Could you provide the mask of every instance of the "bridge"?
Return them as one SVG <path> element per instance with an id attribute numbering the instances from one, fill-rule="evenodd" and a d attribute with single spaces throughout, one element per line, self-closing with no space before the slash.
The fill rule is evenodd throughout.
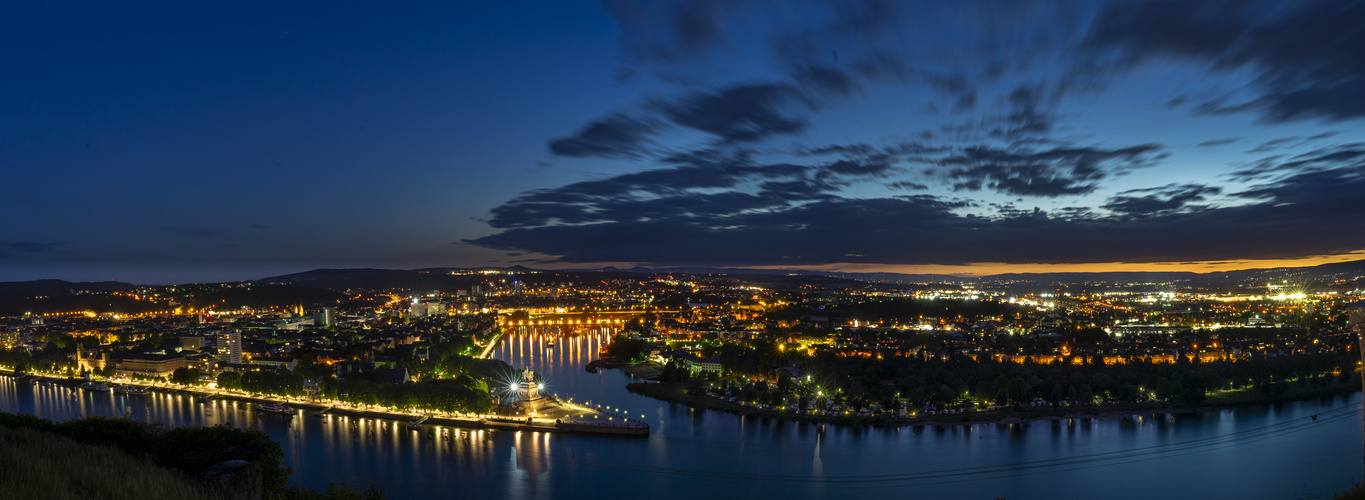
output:
<path id="1" fill-rule="evenodd" d="M 582 312 L 553 310 L 523 310 L 527 315 L 525 319 L 513 319 L 510 314 L 499 316 L 498 321 L 504 332 L 561 335 L 569 335 L 601 329 L 619 329 L 632 318 L 646 313 L 646 311 L 586 311 Z M 657 314 L 666 311 L 651 311 Z"/>
<path id="2" fill-rule="evenodd" d="M 678 314 L 682 312 L 677 310 L 650 310 L 600 311 L 569 311 L 561 309 L 520 309 L 498 315 L 498 321 L 504 323 L 511 321 L 522 321 L 524 320 L 513 320 L 510 316 L 517 313 L 526 313 L 529 319 L 524 321 L 547 321 L 557 322 L 562 321 L 597 322 L 622 322 L 633 317 L 651 313 L 658 315 Z"/>
<path id="3" fill-rule="evenodd" d="M 521 324 L 511 324 L 503 325 L 503 331 L 510 334 L 531 334 L 561 336 L 572 336 L 587 333 L 595 333 L 605 330 L 614 332 L 622 329 L 623 323 L 614 322 L 592 323 L 537 323 L 532 321 Z"/>

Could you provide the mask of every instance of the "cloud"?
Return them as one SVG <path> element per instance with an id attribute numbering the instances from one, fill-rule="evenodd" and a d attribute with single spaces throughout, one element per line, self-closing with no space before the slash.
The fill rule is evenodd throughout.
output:
<path id="1" fill-rule="evenodd" d="M 743 142 L 759 140 L 775 135 L 787 135 L 801 133 L 810 123 L 803 118 L 784 114 L 784 108 L 802 99 L 803 95 L 793 86 L 780 83 L 763 83 L 732 86 L 713 93 L 695 93 L 681 100 L 663 103 L 659 106 L 666 117 L 676 124 L 709 133 L 729 142 Z"/>
<path id="2" fill-rule="evenodd" d="M 871 154 L 877 149 L 870 145 L 865 143 L 855 143 L 853 144 L 836 144 L 810 148 L 798 148 L 797 154 L 804 156 L 815 156 L 831 154 L 845 153 L 859 155 L 866 155 Z"/>
<path id="3" fill-rule="evenodd" d="M 69 245 L 71 242 L 45 242 L 23 241 L 11 241 L 7 242 L 0 242 L 0 258 L 7 258 L 12 257 L 18 254 L 25 254 L 46 253 L 55 251 L 62 246 Z"/>
<path id="4" fill-rule="evenodd" d="M 837 198 L 790 206 L 780 210 L 738 211 L 706 217 L 675 217 L 664 220 L 633 220 L 577 226 L 552 226 L 515 229 L 477 239 L 472 243 L 505 250 L 534 246 L 552 248 L 551 253 L 571 262 L 592 262 L 625 255 L 644 257 L 655 262 L 734 264 L 784 263 L 791 264 L 837 261 L 847 254 L 848 237 L 855 236 L 855 240 L 874 239 L 890 244 L 905 241 L 907 235 L 927 231 L 940 225 L 954 204 L 929 197 L 918 199 L 892 199 L 856 200 Z M 887 250 L 901 245 L 890 245 L 863 258 L 884 257 Z M 918 231 L 902 232 L 917 225 Z M 594 239 L 612 246 L 591 243 Z M 552 241 L 559 238 L 567 238 L 573 241 Z M 620 237 L 632 233 L 631 239 Z"/>
<path id="5" fill-rule="evenodd" d="M 823 167 L 827 171 L 826 175 L 846 176 L 881 175 L 887 173 L 891 168 L 891 164 L 884 158 L 875 158 L 862 161 L 846 160 L 840 160 L 828 164 Z"/>
<path id="6" fill-rule="evenodd" d="M 896 189 L 919 190 L 926 190 L 930 187 L 925 184 L 908 181 L 899 181 L 888 184 L 888 186 Z"/>
<path id="7" fill-rule="evenodd" d="M 1271 151 L 1281 148 L 1292 142 L 1301 139 L 1297 136 L 1292 136 L 1290 137 L 1279 138 L 1266 141 L 1246 152 L 1251 153 L 1255 153 Z"/>
<path id="8" fill-rule="evenodd" d="M 1191 203 L 1206 200 L 1207 196 L 1220 194 L 1223 190 L 1218 187 L 1193 184 L 1171 184 L 1163 187 L 1138 189 L 1125 191 L 1107 201 L 1100 207 L 1127 216 L 1141 215 L 1147 216 L 1174 212 L 1189 208 Z"/>
<path id="9" fill-rule="evenodd" d="M 842 96 L 852 94 L 860 89 L 860 85 L 852 76 L 841 70 L 830 66 L 818 65 L 801 65 L 793 70 L 793 79 L 806 87 L 812 88 L 823 94 Z"/>
<path id="10" fill-rule="evenodd" d="M 988 189 L 1007 194 L 1050 197 L 1085 194 L 1094 191 L 1101 180 L 1137 168 L 1148 166 L 1165 157 L 1161 145 L 1146 144 L 1127 148 L 1107 149 L 1092 147 L 1061 147 L 1038 150 L 1011 150 L 986 146 L 977 146 L 965 148 L 953 154 L 931 160 L 939 168 L 937 173 L 951 181 L 954 189 L 973 191 Z"/>
<path id="11" fill-rule="evenodd" d="M 1322 148 L 1286 158 L 1286 155 L 1276 155 L 1261 159 L 1249 167 L 1232 172 L 1229 176 L 1232 180 L 1242 182 L 1266 179 L 1281 175 L 1291 175 L 1295 173 L 1317 171 L 1354 164 L 1359 168 L 1365 168 L 1365 142 Z"/>
<path id="12" fill-rule="evenodd" d="M 1284 3 L 1232 0 L 1209 2 L 1189 2 L 1172 0 L 1134 3 L 1116 2 L 1105 8 L 1092 25 L 1086 46 L 1095 51 L 1117 51 L 1116 68 L 1121 71 L 1158 58 L 1189 60 L 1225 73 L 1250 70 L 1255 75 L 1245 89 L 1249 97 L 1233 92 L 1199 102 L 1194 109 L 1198 112 L 1216 114 L 1255 112 L 1270 123 L 1313 118 L 1344 120 L 1365 117 L 1365 52 L 1359 49 L 1365 46 L 1365 3 L 1328 1 Z"/>
<path id="13" fill-rule="evenodd" d="M 889 0 L 855 0 L 845 1 L 841 0 L 829 2 L 832 12 L 831 20 L 826 26 L 826 31 L 832 33 L 842 33 L 858 35 L 864 35 L 881 32 L 896 28 L 899 15 L 899 6 L 897 2 Z"/>
<path id="14" fill-rule="evenodd" d="M 1269 140 L 1248 151 L 1248 153 L 1258 153 L 1279 150 L 1300 148 L 1319 141 L 1339 135 L 1340 131 L 1329 131 L 1306 137 L 1293 136 Z"/>
<path id="15" fill-rule="evenodd" d="M 1336 146 L 1268 162 L 1262 184 L 1237 192 L 1206 184 L 1182 183 L 1122 191 L 1096 208 L 1077 206 L 1048 210 L 1005 203 L 981 208 L 977 202 L 923 194 L 857 198 L 839 187 L 862 178 L 893 189 L 923 190 L 924 183 L 890 177 L 906 171 L 864 162 L 895 147 L 855 144 L 814 148 L 832 154 L 858 153 L 862 156 L 806 165 L 757 163 L 747 156 L 698 151 L 671 159 L 676 166 L 527 193 L 496 209 L 492 225 L 504 231 L 468 242 L 489 248 L 554 255 L 564 262 L 645 262 L 670 265 L 815 265 L 841 262 L 899 264 L 1142 262 L 1178 262 L 1299 257 L 1311 241 L 1313 253 L 1345 253 L 1365 248 L 1365 204 L 1359 203 L 1359 193 L 1365 192 L 1365 144 Z M 1089 182 L 1147 164 L 1162 153 L 1159 146 L 1145 145 L 1124 148 L 1063 148 L 1018 152 L 977 146 L 936 152 L 937 170 L 965 169 L 959 179 L 980 178 L 984 189 L 1017 171 L 1039 174 L 1048 193 L 1055 184 L 1073 191 Z M 993 189 L 1014 194 L 1014 185 L 996 185 Z M 1221 205 L 1207 203 L 1215 197 L 1237 201 Z"/>
<path id="16" fill-rule="evenodd" d="M 972 110 L 976 106 L 978 99 L 977 93 L 974 91 L 967 91 L 960 94 L 953 108 L 954 112 L 959 113 Z"/>
<path id="17" fill-rule="evenodd" d="M 732 11 L 730 2 L 706 0 L 696 0 L 683 3 L 653 2 L 626 0 L 602 0 L 604 12 L 616 19 L 621 30 L 618 41 L 621 52 L 632 61 L 637 63 L 658 62 L 671 62 L 694 57 L 710 49 L 726 45 L 728 40 L 723 24 L 725 17 Z"/>
<path id="18" fill-rule="evenodd" d="M 649 144 L 649 136 L 656 130 L 656 124 L 619 113 L 586 124 L 572 135 L 551 140 L 548 144 L 549 151 L 556 156 L 575 157 L 634 157 L 639 155 L 643 147 Z"/>
<path id="19" fill-rule="evenodd" d="M 1195 147 L 1216 147 L 1231 144 L 1240 141 L 1240 137 L 1236 138 L 1232 138 L 1208 140 L 1198 143 Z"/>
<path id="20" fill-rule="evenodd" d="M 615 176 L 607 179 L 578 182 L 558 188 L 537 190 L 526 193 L 494 209 L 489 224 L 497 228 L 510 228 L 556 224 L 581 224 L 635 218 L 659 217 L 661 209 L 714 211 L 721 203 L 728 209 L 760 208 L 767 203 L 783 203 L 780 199 L 764 198 L 746 194 L 722 195 L 706 194 L 719 190 L 735 188 L 742 182 L 764 182 L 793 181 L 805 178 L 809 168 L 795 165 L 755 165 L 743 154 L 728 156 L 709 151 L 701 151 L 673 157 L 667 161 L 677 166 Z M 651 200 L 658 202 L 646 207 Z"/>
<path id="21" fill-rule="evenodd" d="M 1344 253 L 1365 247 L 1365 205 L 1358 203 L 1358 193 L 1365 192 L 1365 169 L 1345 167 L 1305 172 L 1234 195 L 1250 202 L 1225 208 L 1195 204 L 1219 190 L 1202 185 L 1175 185 L 1125 192 L 1105 204 L 1116 216 L 1101 216 L 1082 206 L 1050 211 L 1001 207 L 992 218 L 956 212 L 968 203 L 926 195 L 897 198 L 855 198 L 827 196 L 798 203 L 748 203 L 763 196 L 732 192 L 691 199 L 684 208 L 677 197 L 628 200 L 635 204 L 593 224 L 522 226 L 470 241 L 477 245 L 511 251 L 533 251 L 558 256 L 562 262 L 630 261 L 672 265 L 744 266 L 749 265 L 812 265 L 845 262 L 892 264 L 1150 262 L 1301 257 L 1304 241 L 1312 241 L 1315 253 Z"/>
<path id="22" fill-rule="evenodd" d="M 722 154 L 710 149 L 673 156 L 666 161 L 674 166 L 596 180 L 579 182 L 557 188 L 530 191 L 494 209 L 488 223 L 495 228 L 508 229 L 556 225 L 579 225 L 618 221 L 694 220 L 723 214 L 787 209 L 794 205 L 833 198 L 832 193 L 856 181 L 885 177 L 893 171 L 892 165 L 882 157 L 838 160 L 807 165 L 781 163 L 759 164 L 751 161 L 746 153 Z"/>
<path id="23" fill-rule="evenodd" d="M 993 131 L 992 135 L 1008 139 L 1016 139 L 1031 135 L 1039 135 L 1051 132 L 1057 117 L 1046 111 L 1050 103 L 1041 86 L 1018 86 L 1007 97 L 1009 112 L 1002 118 L 1003 126 Z"/>
<path id="24" fill-rule="evenodd" d="M 854 261 L 893 264 L 1129 262 L 1228 260 L 1301 256 L 1304 241 L 1314 241 L 1313 252 L 1346 252 L 1365 247 L 1365 207 L 1356 208 L 1365 145 L 1340 145 L 1303 152 L 1336 132 L 1280 138 L 1256 145 L 1255 153 L 1273 153 L 1228 174 L 1235 181 L 1262 183 L 1244 191 L 1190 181 L 1120 192 L 1095 206 L 1031 207 L 1024 201 L 1044 197 L 1049 206 L 1076 205 L 1057 198 L 1093 194 L 1114 178 L 1166 159 L 1168 149 L 1158 144 L 1111 147 L 1064 136 L 1071 103 L 1094 96 L 1147 64 L 1188 63 L 1210 76 L 1182 89 L 1169 105 L 1208 114 L 1251 113 L 1270 123 L 1313 118 L 1348 119 L 1364 116 L 1360 3 L 1310 2 L 1290 4 L 1250 1 L 1104 3 L 1097 9 L 1047 1 L 930 8 L 890 1 L 790 4 L 608 0 L 603 6 L 621 27 L 621 58 L 631 73 L 654 79 L 635 109 L 607 115 L 549 143 L 556 156 L 631 158 L 650 165 L 638 172 L 526 192 L 493 209 L 488 224 L 502 231 L 468 242 L 495 249 L 556 255 L 565 262 L 647 262 L 684 265 L 796 265 Z M 934 104 L 936 122 L 919 127 L 941 132 L 891 131 L 893 139 L 818 145 L 802 144 L 799 137 L 812 132 L 819 114 L 858 98 L 879 95 L 888 86 L 909 86 Z M 930 194 L 935 184 L 964 194 L 987 191 L 1016 200 L 991 204 Z M 953 32 L 952 40 L 919 45 L 919 30 Z M 1243 137 L 1199 141 L 1197 148 L 1226 147 Z M 796 141 L 785 150 L 777 140 Z"/>

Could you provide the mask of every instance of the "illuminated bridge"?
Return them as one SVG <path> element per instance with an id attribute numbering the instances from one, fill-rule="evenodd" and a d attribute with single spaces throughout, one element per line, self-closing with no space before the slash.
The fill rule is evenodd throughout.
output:
<path id="1" fill-rule="evenodd" d="M 504 332 L 518 334 L 574 335 L 589 332 L 597 332 L 605 330 L 618 330 L 631 319 L 647 313 L 647 311 L 573 312 L 528 312 L 528 317 L 524 319 L 512 319 L 510 315 L 500 315 L 498 321 Z M 648 311 L 657 314 L 675 314 L 680 311 Z"/>

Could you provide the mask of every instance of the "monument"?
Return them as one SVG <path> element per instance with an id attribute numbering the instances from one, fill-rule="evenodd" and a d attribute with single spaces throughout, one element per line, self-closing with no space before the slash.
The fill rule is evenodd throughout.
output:
<path id="1" fill-rule="evenodd" d="M 524 369 L 520 382 L 517 385 L 517 395 L 519 400 L 525 402 L 534 401 L 541 398 L 540 391 L 543 385 L 537 383 L 535 374 L 529 367 Z"/>

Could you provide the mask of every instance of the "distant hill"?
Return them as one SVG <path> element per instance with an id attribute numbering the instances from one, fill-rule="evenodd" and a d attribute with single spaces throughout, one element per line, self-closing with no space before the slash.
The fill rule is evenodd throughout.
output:
<path id="1" fill-rule="evenodd" d="M 298 273 L 264 278 L 255 281 L 259 283 L 269 283 L 288 284 L 331 289 L 371 289 L 378 290 L 396 288 L 403 288 L 415 290 L 450 292 L 471 286 L 480 280 L 476 277 L 453 276 L 448 273 L 428 272 L 413 270 L 398 270 L 362 268 L 360 269 L 319 269 Z"/>
<path id="2" fill-rule="evenodd" d="M 677 267 L 651 268 L 639 266 L 624 270 L 609 266 L 599 269 L 577 269 L 572 271 L 581 272 L 614 272 L 656 274 L 681 274 L 704 275 L 708 274 L 737 275 L 774 275 L 821 276 L 868 281 L 880 281 L 902 283 L 918 283 L 975 281 L 976 277 L 965 277 L 953 275 L 937 274 L 866 273 L 841 272 L 798 269 L 761 269 L 739 268 Z"/>
<path id="3" fill-rule="evenodd" d="M 70 289 L 66 288 L 46 294 L 0 297 L 0 316 L 19 316 L 27 313 L 40 314 L 85 311 L 96 313 L 134 314 L 171 309 L 172 303 L 198 309 L 211 308 L 222 310 L 245 308 L 254 309 L 293 305 L 334 304 L 347 297 L 340 292 L 323 288 L 284 284 L 258 284 L 242 287 L 240 283 L 216 284 L 190 284 L 153 287 L 163 294 L 159 299 L 143 300 L 124 294 L 110 294 L 107 286 L 81 287 L 75 282 Z"/>
<path id="4" fill-rule="evenodd" d="M 41 296 L 68 295 L 75 292 L 86 291 L 99 292 L 131 290 L 138 286 L 127 283 L 113 281 L 101 282 L 72 282 L 55 279 L 12 282 L 0 282 L 0 298 L 25 298 Z"/>
<path id="5" fill-rule="evenodd" d="M 354 268 L 352 269 L 318 269 L 285 275 L 264 278 L 254 281 L 273 283 L 300 283 L 325 281 L 343 279 L 382 279 L 411 277 L 422 273 L 414 270 L 402 270 L 363 268 Z"/>
<path id="6" fill-rule="evenodd" d="M 1073 272 L 1071 273 L 1010 273 L 991 275 L 979 278 L 982 281 L 1029 281 L 1047 283 L 1121 282 L 1131 283 L 1154 282 L 1152 283 L 1188 280 L 1192 280 L 1204 275 L 1191 272 L 1118 272 L 1096 273 Z"/>
<path id="7" fill-rule="evenodd" d="M 522 281 L 528 283 L 580 281 L 588 278 L 567 273 L 534 270 L 517 266 L 512 268 L 476 268 L 472 270 L 490 270 L 513 271 L 515 275 L 496 274 L 488 275 L 462 273 L 471 269 L 461 268 L 434 268 L 411 270 L 398 270 L 365 268 L 359 269 L 320 269 L 299 273 L 263 278 L 256 283 L 279 283 L 338 290 L 349 289 L 367 289 L 372 290 L 405 289 L 422 293 L 436 291 L 451 293 L 490 281 Z"/>
<path id="8" fill-rule="evenodd" d="M 1301 267 L 1252 269 L 1204 273 L 1186 272 L 1009 273 L 983 276 L 970 276 L 935 274 L 861 273 L 784 269 L 707 268 L 687 267 L 650 268 L 636 267 L 626 270 L 608 267 L 599 270 L 605 272 L 648 273 L 753 275 L 789 275 L 822 276 L 893 283 L 936 283 L 1029 282 L 1041 284 L 1073 284 L 1103 282 L 1116 283 L 1158 283 L 1182 281 L 1200 285 L 1283 280 L 1302 281 L 1360 280 L 1365 277 L 1365 260 Z M 594 270 L 576 270 L 584 273 Z"/>
<path id="9" fill-rule="evenodd" d="M 1027 281 L 1045 283 L 1076 283 L 1092 281 L 1121 281 L 1126 282 L 1167 281 L 1181 279 L 1191 279 L 1200 275 L 1196 273 L 1136 272 L 1108 273 L 1016 273 L 981 276 L 974 276 L 943 274 L 915 274 L 876 272 L 863 273 L 793 269 L 698 268 L 688 267 L 648 268 L 639 266 L 625 270 L 607 267 L 600 270 L 606 272 L 677 274 L 771 275 L 822 276 L 856 280 L 906 284 L 919 283 L 970 283 L 996 281 Z M 579 270 L 587 272 L 593 270 Z"/>
<path id="10" fill-rule="evenodd" d="M 1197 285 L 1253 285 L 1285 280 L 1302 283 L 1360 282 L 1365 279 L 1365 260 L 1302 267 L 1257 269 L 1204 273 L 1180 272 L 1023 273 L 1011 273 L 976 277 L 938 274 L 863 273 L 786 269 L 711 268 L 705 267 L 616 268 L 549 270 L 538 270 L 524 267 L 434 268 L 407 270 L 365 268 L 347 269 L 320 269 L 259 279 L 256 283 L 290 284 L 305 287 L 336 290 L 355 289 L 405 289 L 418 292 L 456 292 L 486 282 L 575 283 L 623 278 L 636 278 L 640 275 L 727 275 L 753 282 L 788 285 L 796 283 L 798 277 L 906 284 L 929 283 L 991 283 L 1012 282 L 1048 285 L 1098 283 L 1158 283 L 1181 282 Z M 119 282 L 70 282 L 56 279 L 18 282 L 0 282 L 0 299 L 17 299 L 41 296 L 59 296 L 81 291 L 113 291 L 135 289 L 135 285 Z M 509 271 L 516 274 L 477 274 L 469 271 Z"/>

